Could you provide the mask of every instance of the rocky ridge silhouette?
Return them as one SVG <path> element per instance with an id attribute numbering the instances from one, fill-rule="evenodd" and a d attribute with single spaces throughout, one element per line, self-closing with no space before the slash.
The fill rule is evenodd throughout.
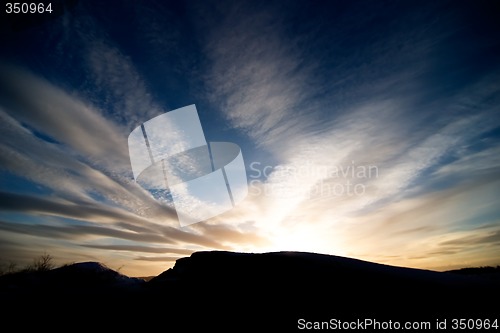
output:
<path id="1" fill-rule="evenodd" d="M 129 321 L 133 319 L 145 325 L 150 322 L 146 318 L 162 318 L 171 325 L 185 329 L 239 327 L 243 324 L 248 328 L 273 327 L 277 329 L 296 329 L 298 318 L 327 319 L 334 317 L 349 320 L 371 317 L 403 320 L 457 318 L 477 318 L 498 315 L 499 311 L 489 299 L 500 296 L 500 281 L 475 276 L 391 266 L 337 256 L 299 252 L 241 253 L 220 251 L 194 252 L 190 257 L 178 259 L 174 267 L 165 271 L 147 282 L 141 279 L 127 277 L 98 263 L 79 263 L 43 272 L 30 272 L 11 274 L 0 277 L 0 299 L 12 309 L 18 307 L 34 313 L 82 313 L 106 320 L 110 311 L 118 313 Z"/>

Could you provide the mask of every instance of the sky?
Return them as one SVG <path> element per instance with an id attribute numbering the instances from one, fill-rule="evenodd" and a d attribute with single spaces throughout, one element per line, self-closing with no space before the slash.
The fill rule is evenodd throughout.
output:
<path id="1" fill-rule="evenodd" d="M 462 1 L 96 1 L 54 0 L 51 14 L 1 14 L 0 33 L 0 266 L 15 262 L 21 267 L 43 253 L 50 254 L 56 264 L 95 260 L 130 276 L 156 275 L 173 266 L 176 259 L 204 250 L 260 252 L 294 250 L 338 255 L 392 265 L 438 270 L 500 264 L 500 4 L 494 0 Z M 209 142 L 231 142 L 240 146 L 246 170 L 248 195 L 232 209 L 208 220 L 181 227 L 174 208 L 158 201 L 134 181 L 127 142 L 130 132 L 151 118 L 194 103 L 206 138 Z"/>

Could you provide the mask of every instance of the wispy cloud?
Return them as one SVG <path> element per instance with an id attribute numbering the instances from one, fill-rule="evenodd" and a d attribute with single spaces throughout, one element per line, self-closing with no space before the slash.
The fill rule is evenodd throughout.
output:
<path id="1" fill-rule="evenodd" d="M 88 63 L 88 67 L 91 71 L 95 88 L 100 94 L 107 96 L 104 105 L 108 108 L 105 112 L 108 119 L 112 119 L 114 123 L 122 124 L 124 128 L 131 130 L 145 121 L 164 112 L 153 100 L 151 95 L 146 88 L 146 84 L 141 76 L 137 71 L 131 59 L 124 54 L 117 48 L 109 45 L 102 41 L 90 41 L 87 46 L 88 54 L 87 59 Z"/>
<path id="2" fill-rule="evenodd" d="M 136 253 L 136 252 L 151 253 L 165 254 L 169 253 L 171 254 L 186 255 L 190 255 L 193 251 L 185 249 L 174 248 L 160 247 L 145 246 L 135 245 L 96 245 L 88 244 L 83 246 L 91 248 L 111 250 L 122 251 L 128 251 Z"/>
<path id="3" fill-rule="evenodd" d="M 5 231 L 27 234 L 39 237 L 75 239 L 95 238 L 95 236 L 101 236 L 110 237 L 134 241 L 138 241 L 158 243 L 170 243 L 174 242 L 164 235 L 152 234 L 140 234 L 103 226 L 93 225 L 73 225 L 69 224 L 56 226 L 43 224 L 28 224 L 1 222 L 0 228 Z"/>
<path id="4" fill-rule="evenodd" d="M 54 86 L 46 81 L 35 76 L 24 70 L 10 66 L 3 65 L 0 69 L 1 101 L 6 112 L 40 132 L 74 149 L 74 151 L 103 165 L 124 168 L 128 160 L 126 145 L 121 135 L 122 132 L 119 127 L 109 121 L 89 106 Z M 110 151 L 115 152 L 110 156 Z M 92 131 L 87 130 L 92 127 Z"/>
<path id="5" fill-rule="evenodd" d="M 144 261 L 161 262 L 175 262 L 180 257 L 168 256 L 156 256 L 152 257 L 144 256 L 137 256 L 137 257 L 133 259 L 138 260 Z"/>
<path id="6" fill-rule="evenodd" d="M 95 201 L 93 196 L 99 196 L 137 214 L 145 214 L 149 209 L 168 216 L 173 214 L 162 207 L 130 180 L 130 166 L 125 138 L 119 128 L 79 101 L 51 85 L 21 70 L 12 81 L 26 79 L 19 86 L 13 85 L 8 89 L 13 95 L 2 95 L 3 110 L 0 114 L 2 121 L 2 144 L 0 145 L 2 165 L 4 170 L 44 186 L 65 201 L 71 201 L 75 204 L 91 204 Z M 22 100 L 29 100 L 33 105 L 20 105 L 16 103 Z M 53 139 L 57 144 L 40 138 L 38 133 Z M 33 91 L 43 94 L 41 99 L 33 98 Z M 9 76 L 2 76 L 2 80 L 7 80 Z M 44 99 L 51 102 L 43 103 Z M 78 128 L 73 133 L 72 128 Z M 7 85 L 7 81 L 2 82 Z"/>
<path id="7" fill-rule="evenodd" d="M 254 8 L 251 4 L 235 3 L 224 9 L 224 18 L 216 29 L 209 31 L 205 47 L 210 60 L 210 65 L 206 80 L 212 90 L 211 98 L 218 104 L 222 105 L 222 111 L 233 126 L 244 131 L 258 144 L 268 148 L 277 143 L 287 131 L 301 132 L 311 123 L 304 115 L 309 112 L 310 108 L 299 109 L 309 90 L 302 89 L 306 83 L 308 68 L 294 52 L 294 48 L 283 39 L 282 19 L 267 11 Z M 249 25 L 255 28 L 248 29 Z"/>
<path id="8" fill-rule="evenodd" d="M 483 244 L 500 245 L 500 231 L 495 231 L 485 232 L 481 235 L 474 235 L 462 236 L 461 238 L 445 241 L 438 245 L 446 247 L 451 246 L 461 246 L 459 245 L 475 246 L 478 244 Z"/>
<path id="9" fill-rule="evenodd" d="M 0 193 L 1 203 L 0 208 L 5 211 L 23 212 L 29 214 L 49 215 L 91 221 L 99 223 L 113 222 L 119 220 L 126 220 L 130 222 L 141 223 L 147 223 L 148 220 L 122 209 L 104 204 L 100 204 L 97 202 L 73 202 L 61 199 L 51 198 L 45 198 L 34 196 L 9 193 Z"/>
<path id="10" fill-rule="evenodd" d="M 43 186 L 50 195 L 35 195 L 25 189 L 9 189 L 15 192 L 2 191 L 0 209 L 18 218 L 36 216 L 43 220 L 56 218 L 57 224 L 43 222 L 34 224 L 2 221 L 1 229 L 5 232 L 36 237 L 42 245 L 43 238 L 50 239 L 104 242 L 109 238 L 138 242 L 173 244 L 183 247 L 230 249 L 214 238 L 215 234 L 206 235 L 194 229 L 179 230 L 175 211 L 161 204 L 133 181 L 126 142 L 127 132 L 122 123 L 117 123 L 117 119 L 104 117 L 99 110 L 46 81 L 22 69 L 3 65 L 0 80 L 2 91 L 0 98 L 2 135 L 0 147 L 2 171 Z M 132 256 L 139 251 L 139 245 L 131 245 L 127 252 Z M 244 238 L 239 233 L 224 236 Z M 76 220 L 80 222 L 75 224 L 60 219 Z M 111 88 L 117 82 L 108 83 Z M 95 247 L 106 245 L 90 244 Z"/>

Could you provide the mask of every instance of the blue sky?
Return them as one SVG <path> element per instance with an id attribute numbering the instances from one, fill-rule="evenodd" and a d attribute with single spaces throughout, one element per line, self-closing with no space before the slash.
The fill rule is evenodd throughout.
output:
<path id="1" fill-rule="evenodd" d="M 334 254 L 396 265 L 443 270 L 457 267 L 500 264 L 500 176 L 500 40 L 500 7 L 494 1 L 187 1 L 63 1 L 54 6 L 53 14 L 3 16 L 0 25 L 0 264 L 12 261 L 24 264 L 45 251 L 61 263 L 95 259 L 131 275 L 157 274 L 173 265 L 175 260 L 194 251 L 216 249 L 257 252 L 281 250 L 299 250 Z M 140 124 L 160 114 L 195 103 L 208 141 L 228 141 L 240 145 L 247 170 L 249 196 L 234 209 L 207 221 L 180 228 L 174 210 L 161 204 L 134 182 L 127 147 L 127 135 Z"/>

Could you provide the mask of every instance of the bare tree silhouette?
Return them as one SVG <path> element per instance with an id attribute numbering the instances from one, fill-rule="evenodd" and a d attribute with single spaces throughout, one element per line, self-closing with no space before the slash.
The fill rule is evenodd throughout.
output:
<path id="1" fill-rule="evenodd" d="M 44 254 L 34 259 L 33 264 L 31 267 L 32 270 L 39 271 L 46 271 L 51 269 L 54 268 L 53 259 L 53 257 L 49 254 Z"/>

